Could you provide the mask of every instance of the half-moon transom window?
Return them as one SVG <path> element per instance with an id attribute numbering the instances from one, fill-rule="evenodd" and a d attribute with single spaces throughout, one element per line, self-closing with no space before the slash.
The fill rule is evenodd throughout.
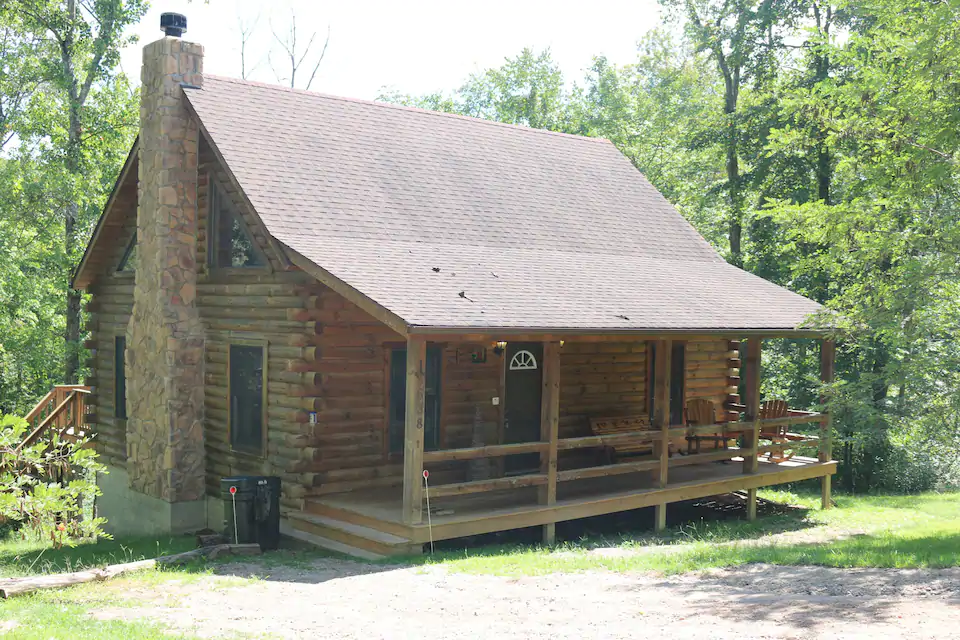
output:
<path id="1" fill-rule="evenodd" d="M 524 350 L 519 350 L 512 358 L 509 364 L 509 370 L 536 370 L 538 365 L 535 356 L 530 351 Z"/>

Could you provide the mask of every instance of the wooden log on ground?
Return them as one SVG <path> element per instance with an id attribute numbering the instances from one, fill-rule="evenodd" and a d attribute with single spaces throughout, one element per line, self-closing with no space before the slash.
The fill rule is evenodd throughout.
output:
<path id="1" fill-rule="evenodd" d="M 228 554 L 243 555 L 259 555 L 261 550 L 258 544 L 221 544 L 201 548 L 178 554 L 128 563 L 107 566 L 102 569 L 93 569 L 76 572 L 0 580 L 0 598 L 8 598 L 45 589 L 63 588 L 80 584 L 106 580 L 125 573 L 154 568 L 159 565 L 173 565 L 186 563 L 200 558 L 213 559 L 219 556 Z"/>

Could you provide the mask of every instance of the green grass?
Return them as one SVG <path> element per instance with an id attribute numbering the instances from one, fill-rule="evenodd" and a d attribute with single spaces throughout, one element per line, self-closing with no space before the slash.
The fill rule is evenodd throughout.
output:
<path id="1" fill-rule="evenodd" d="M 100 620 L 88 615 L 91 609 L 132 606 L 137 602 L 124 597 L 125 587 L 161 586 L 168 581 L 189 582 L 210 574 L 210 568 L 199 562 L 184 567 L 144 571 L 126 575 L 104 583 L 90 583 L 66 589 L 42 591 L 0 601 L 0 638 L 9 637 L 21 640 L 48 640 L 52 639 L 97 640 L 151 639 L 163 637 L 168 630 L 164 626 L 147 621 Z M 81 544 L 72 548 L 54 549 L 43 543 L 10 539 L 0 541 L 0 578 L 68 572 L 182 552 L 195 547 L 194 537 L 180 536 L 160 538 L 141 538 Z M 178 633 L 175 637 L 188 639 L 195 637 Z"/>
<path id="2" fill-rule="evenodd" d="M 0 542 L 0 578 L 5 578 L 48 573 L 59 573 L 134 561 L 182 552 L 195 548 L 196 542 L 193 537 L 185 536 L 158 538 L 133 538 L 120 541 L 102 540 L 96 543 L 83 543 L 76 546 L 54 549 L 48 545 L 34 540 L 20 540 L 12 538 Z"/>
<path id="3" fill-rule="evenodd" d="M 819 495 L 762 490 L 762 499 L 793 505 L 751 522 L 735 519 L 701 520 L 676 526 L 661 536 L 648 532 L 610 537 L 589 537 L 552 548 L 516 545 L 483 547 L 383 562 L 398 563 L 441 564 L 454 571 L 503 575 L 533 575 L 594 570 L 659 572 L 669 574 L 762 562 L 783 565 L 819 565 L 837 567 L 935 568 L 960 565 L 960 493 L 907 496 L 836 497 L 837 508 L 826 511 L 818 510 Z M 138 603 L 125 595 L 132 589 L 147 587 L 162 590 L 165 584 L 190 582 L 212 574 L 216 564 L 198 562 L 187 566 L 135 573 L 106 582 L 45 591 L 0 602 L 0 638 L 94 640 L 156 638 L 174 632 L 148 620 L 100 620 L 88 615 L 92 609 L 134 606 Z M 175 553 L 193 548 L 194 539 L 186 536 L 101 542 L 56 550 L 35 542 L 0 540 L 0 578 L 69 571 Z M 306 568 L 317 559 L 331 554 L 312 550 L 283 550 L 245 561 L 253 568 L 246 576 L 232 578 L 223 586 L 239 586 L 268 575 L 278 567 Z M 174 637 L 191 638 L 177 631 Z"/>
<path id="4" fill-rule="evenodd" d="M 652 535 L 617 540 L 586 540 L 554 547 L 504 546 L 443 553 L 422 560 L 426 563 L 442 563 L 452 570 L 503 575 L 531 575 L 592 570 L 631 571 L 653 571 L 668 574 L 756 563 L 787 565 L 819 565 L 833 567 L 936 568 L 960 566 L 960 493 L 901 496 L 836 497 L 837 508 L 825 511 L 810 509 L 819 497 L 767 491 L 760 495 L 770 500 L 783 501 L 802 507 L 790 513 L 765 517 L 753 523 L 738 521 L 686 523 L 661 536 Z M 809 541 L 794 542 L 777 540 L 769 534 L 784 531 L 800 531 Z M 621 553 L 595 553 L 594 547 L 620 547 Z"/>

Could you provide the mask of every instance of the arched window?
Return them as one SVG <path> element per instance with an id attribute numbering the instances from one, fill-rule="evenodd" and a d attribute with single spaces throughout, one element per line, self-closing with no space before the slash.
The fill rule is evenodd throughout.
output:
<path id="1" fill-rule="evenodd" d="M 519 350 L 512 358 L 509 364 L 509 370 L 536 370 L 538 367 L 535 356 L 529 350 Z"/>

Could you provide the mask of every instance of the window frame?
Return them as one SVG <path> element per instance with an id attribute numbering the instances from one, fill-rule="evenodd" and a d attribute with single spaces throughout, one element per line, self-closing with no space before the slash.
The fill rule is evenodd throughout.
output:
<path id="1" fill-rule="evenodd" d="M 127 380 L 125 363 L 126 343 L 126 333 L 114 334 L 114 351 L 113 355 L 114 375 L 113 379 L 114 403 L 114 418 L 118 420 L 128 420 L 128 415 L 126 409 L 126 380 Z M 118 348 L 122 342 L 123 347 L 122 354 Z M 119 374 L 122 365 L 122 378 Z M 123 392 L 121 395 L 121 386 Z"/>
<path id="2" fill-rule="evenodd" d="M 268 433 L 269 429 L 268 418 L 268 379 L 269 345 L 267 340 L 263 339 L 231 337 L 226 343 L 226 402 L 227 408 L 226 412 L 227 442 L 231 453 L 262 459 L 266 458 L 268 453 Z M 232 349 L 234 347 L 259 347 L 262 351 L 262 378 L 261 417 L 261 442 L 259 451 L 236 447 L 233 438 L 233 415 L 231 363 Z"/>
<path id="3" fill-rule="evenodd" d="M 212 174 L 208 176 L 206 197 L 207 219 L 206 257 L 205 262 L 208 272 L 221 274 L 240 273 L 272 272 L 269 259 L 265 251 L 260 247 L 247 223 L 236 204 L 218 180 Z M 241 231 L 246 237 L 256 257 L 260 264 L 245 266 L 219 266 L 218 261 L 218 233 L 220 222 L 220 213 L 218 205 L 222 198 L 230 213 L 237 221 Z"/>
<path id="4" fill-rule="evenodd" d="M 392 372 L 394 360 L 394 354 L 401 351 L 407 353 L 407 343 L 389 343 L 384 345 L 385 354 L 384 385 L 384 403 L 385 411 L 383 449 L 385 459 L 402 459 L 405 450 L 402 446 L 397 450 L 391 450 L 391 427 L 393 423 L 392 414 L 393 405 L 392 401 L 395 387 L 392 383 Z M 427 344 L 426 365 L 428 367 L 432 357 L 436 358 L 436 404 L 434 412 L 436 416 L 436 424 L 435 433 L 436 447 L 428 446 L 426 435 L 426 426 L 424 432 L 424 451 L 431 451 L 442 450 L 445 446 L 445 430 L 443 420 L 444 413 L 443 394 L 443 377 L 445 369 L 444 357 L 445 345 L 439 344 Z M 403 395 L 405 408 L 406 392 L 406 378 L 404 374 L 404 384 Z M 425 400 L 425 415 L 427 402 Z"/>

